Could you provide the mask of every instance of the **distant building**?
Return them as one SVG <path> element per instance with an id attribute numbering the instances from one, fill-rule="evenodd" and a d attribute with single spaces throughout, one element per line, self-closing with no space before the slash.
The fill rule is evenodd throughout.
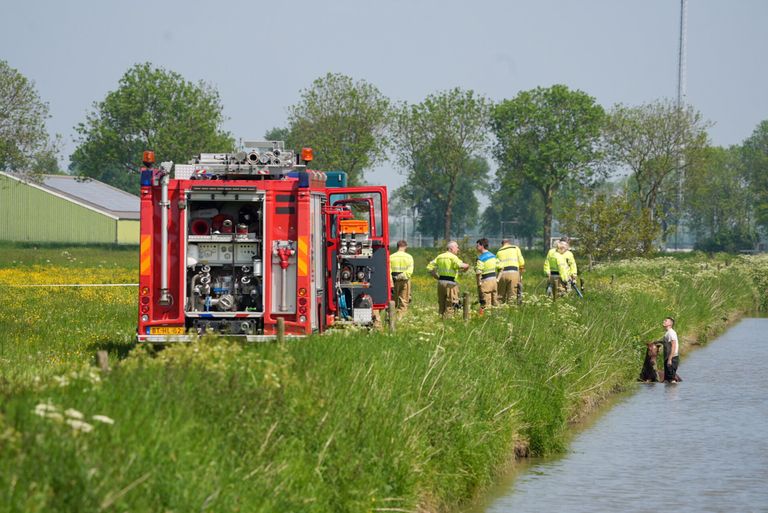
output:
<path id="1" fill-rule="evenodd" d="M 33 242 L 128 244 L 139 244 L 139 213 L 140 201 L 138 197 L 98 181 L 66 175 L 42 175 L 42 181 L 36 181 L 0 171 L 0 241 Z"/>

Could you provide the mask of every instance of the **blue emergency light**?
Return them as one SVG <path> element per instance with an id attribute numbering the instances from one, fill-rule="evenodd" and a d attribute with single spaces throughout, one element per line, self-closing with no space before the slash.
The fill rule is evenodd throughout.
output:
<path id="1" fill-rule="evenodd" d="M 144 169 L 141 171 L 140 182 L 141 186 L 152 186 L 153 182 L 153 171 L 150 169 Z"/>

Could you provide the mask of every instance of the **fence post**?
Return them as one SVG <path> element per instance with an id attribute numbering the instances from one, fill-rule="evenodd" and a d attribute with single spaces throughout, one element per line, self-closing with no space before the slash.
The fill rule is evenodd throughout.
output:
<path id="1" fill-rule="evenodd" d="M 285 339 L 285 322 L 284 318 L 280 317 L 277 320 L 277 342 L 279 343 L 283 343 Z"/>
<path id="2" fill-rule="evenodd" d="M 469 292 L 464 292 L 463 297 L 463 318 L 466 322 L 469 318 L 470 304 L 469 300 L 470 296 Z"/>
<path id="3" fill-rule="evenodd" d="M 395 301 L 389 301 L 388 306 L 388 328 L 390 333 L 394 333 L 396 328 L 396 310 L 395 305 L 396 305 Z"/>
<path id="4" fill-rule="evenodd" d="M 97 363 L 101 371 L 105 373 L 110 371 L 107 351 L 103 350 L 99 350 L 96 354 Z"/>

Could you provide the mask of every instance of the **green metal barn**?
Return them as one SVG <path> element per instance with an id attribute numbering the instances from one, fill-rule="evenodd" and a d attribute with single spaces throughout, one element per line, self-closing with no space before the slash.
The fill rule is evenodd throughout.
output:
<path id="1" fill-rule="evenodd" d="M 0 173 L 0 240 L 22 242 L 98 243 L 109 244 L 139 244 L 139 211 L 140 201 L 138 197 L 95 180 L 87 180 L 67 175 L 43 175 L 40 182 L 6 173 Z"/>

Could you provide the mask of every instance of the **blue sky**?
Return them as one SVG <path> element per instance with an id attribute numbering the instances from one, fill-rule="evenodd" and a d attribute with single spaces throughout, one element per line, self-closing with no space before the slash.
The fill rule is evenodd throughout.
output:
<path id="1" fill-rule="evenodd" d="M 129 2 L 99 1 L 3 0 L 0 57 L 34 81 L 41 97 L 50 104 L 49 130 L 64 137 L 63 163 L 75 147 L 73 127 L 84 119 L 92 104 L 116 88 L 119 78 L 133 64 L 146 61 L 176 72 L 193 81 L 204 80 L 219 89 L 227 118 L 225 128 L 243 139 L 261 138 L 267 129 L 285 124 L 286 108 L 298 100 L 299 91 L 327 72 L 343 73 L 375 84 L 384 94 L 397 101 L 418 102 L 431 93 L 455 87 L 470 88 L 495 100 L 514 97 L 521 90 L 561 83 L 591 94 L 606 108 L 618 102 L 634 105 L 676 95 L 679 0 L 477 1 L 332 1 L 286 0 L 279 2 L 224 0 L 218 2 L 143 0 Z M 764 57 L 768 48 L 768 2 L 753 0 L 688 0 L 687 100 L 715 124 L 710 131 L 713 144 L 740 144 L 768 114 L 768 70 Z M 397 186 L 403 179 L 390 163 L 367 175 L 368 181 Z"/>

